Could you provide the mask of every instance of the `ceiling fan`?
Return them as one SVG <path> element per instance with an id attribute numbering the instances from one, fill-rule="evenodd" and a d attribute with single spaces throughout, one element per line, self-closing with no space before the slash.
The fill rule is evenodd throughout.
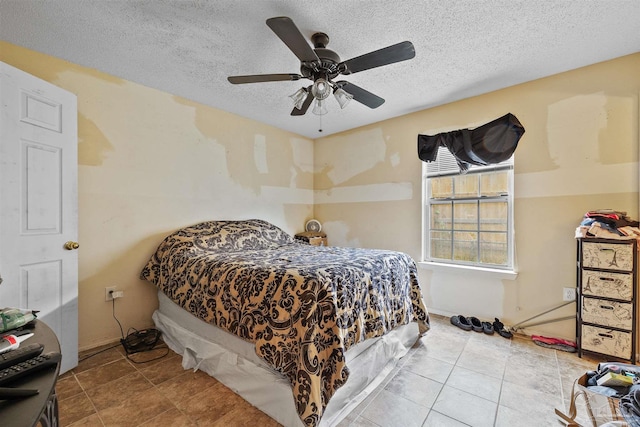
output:
<path id="1" fill-rule="evenodd" d="M 333 93 L 341 108 L 345 107 L 352 98 L 373 110 L 384 103 L 384 99 L 354 84 L 344 80 L 334 81 L 339 75 L 348 75 L 373 68 L 406 60 L 416 57 L 413 43 L 406 41 L 396 44 L 344 61 L 333 51 L 326 48 L 330 38 L 324 33 L 319 32 L 312 35 L 313 49 L 309 44 L 291 19 L 287 17 L 273 17 L 265 22 L 299 59 L 301 63 L 300 74 L 271 74 L 231 76 L 227 80 L 233 84 L 239 84 L 280 81 L 294 81 L 304 78 L 314 81 L 312 85 L 300 89 L 291 96 L 295 106 L 291 113 L 292 116 L 304 115 L 315 98 L 316 104 L 311 112 L 319 115 L 326 114 L 327 110 L 323 102 Z"/>

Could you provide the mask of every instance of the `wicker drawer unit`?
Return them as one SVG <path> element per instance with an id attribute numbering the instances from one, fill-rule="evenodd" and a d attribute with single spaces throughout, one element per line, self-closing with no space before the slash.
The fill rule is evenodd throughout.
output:
<path id="1" fill-rule="evenodd" d="M 583 268 L 606 269 L 620 271 L 625 271 L 629 272 L 634 270 L 634 248 L 632 244 L 617 240 L 612 243 L 611 241 L 605 242 L 584 241 L 582 248 L 582 252 Z"/>
<path id="2" fill-rule="evenodd" d="M 582 352 L 586 351 L 614 357 L 635 363 L 637 351 L 637 244 L 636 240 L 621 240 L 586 238 L 578 240 L 577 269 L 577 288 L 578 292 L 577 317 L 577 331 L 578 355 L 582 357 Z"/>
<path id="3" fill-rule="evenodd" d="M 582 350 L 585 350 L 597 353 L 610 355 L 621 359 L 630 360 L 632 353 L 632 336 L 631 332 L 627 332 L 599 327 L 591 326 L 585 323 L 582 327 Z"/>
<path id="4" fill-rule="evenodd" d="M 611 273 L 602 271 L 582 270 L 583 295 L 595 296 L 604 295 L 609 295 L 609 297 L 626 301 L 631 301 L 633 296 L 633 273 Z"/>
<path id="5" fill-rule="evenodd" d="M 633 325 L 632 310 L 632 304 L 629 302 L 620 302 L 595 298 L 582 298 L 582 321 L 586 323 L 598 324 L 603 326 L 619 328 L 627 330 L 632 330 Z"/>

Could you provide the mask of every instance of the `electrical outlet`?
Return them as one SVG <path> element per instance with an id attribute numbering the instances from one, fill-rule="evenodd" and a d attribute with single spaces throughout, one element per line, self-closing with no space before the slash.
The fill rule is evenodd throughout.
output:
<path id="1" fill-rule="evenodd" d="M 563 301 L 574 301 L 576 298 L 576 292 L 575 288 L 571 287 L 564 287 L 563 290 Z"/>
<path id="2" fill-rule="evenodd" d="M 116 288 L 115 286 L 113 287 L 106 287 L 105 290 L 105 301 L 111 301 L 114 299 L 111 293 L 112 292 L 116 292 Z"/>

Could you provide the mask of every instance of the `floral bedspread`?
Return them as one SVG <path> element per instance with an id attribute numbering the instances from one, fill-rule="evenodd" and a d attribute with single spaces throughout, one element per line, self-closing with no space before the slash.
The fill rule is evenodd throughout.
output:
<path id="1" fill-rule="evenodd" d="M 287 377 L 292 385 L 296 408 L 301 419 L 308 427 L 317 425 L 332 395 L 347 381 L 349 373 L 344 354 L 353 345 L 366 339 L 383 335 L 398 326 L 417 320 L 421 335 L 429 329 L 429 319 L 418 282 L 416 265 L 408 255 L 399 252 L 365 249 L 313 246 L 297 241 L 278 227 L 261 220 L 210 221 L 184 228 L 170 235 L 162 242 L 141 273 L 141 278 L 152 282 L 176 303 L 200 318 L 255 344 L 257 355 Z"/>

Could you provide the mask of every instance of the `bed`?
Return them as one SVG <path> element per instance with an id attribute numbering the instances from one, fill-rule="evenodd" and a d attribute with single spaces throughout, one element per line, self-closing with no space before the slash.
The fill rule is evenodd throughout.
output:
<path id="1" fill-rule="evenodd" d="M 380 383 L 415 341 L 429 329 L 429 317 L 422 298 L 415 263 L 408 255 L 398 252 L 367 249 L 313 246 L 296 240 L 275 225 L 261 220 L 240 220 L 236 221 L 207 221 L 178 230 L 165 238 L 141 272 L 141 278 L 158 286 L 159 308 L 152 316 L 169 347 L 183 356 L 183 367 L 205 370 L 284 426 L 328 426 L 337 424 Z"/>

